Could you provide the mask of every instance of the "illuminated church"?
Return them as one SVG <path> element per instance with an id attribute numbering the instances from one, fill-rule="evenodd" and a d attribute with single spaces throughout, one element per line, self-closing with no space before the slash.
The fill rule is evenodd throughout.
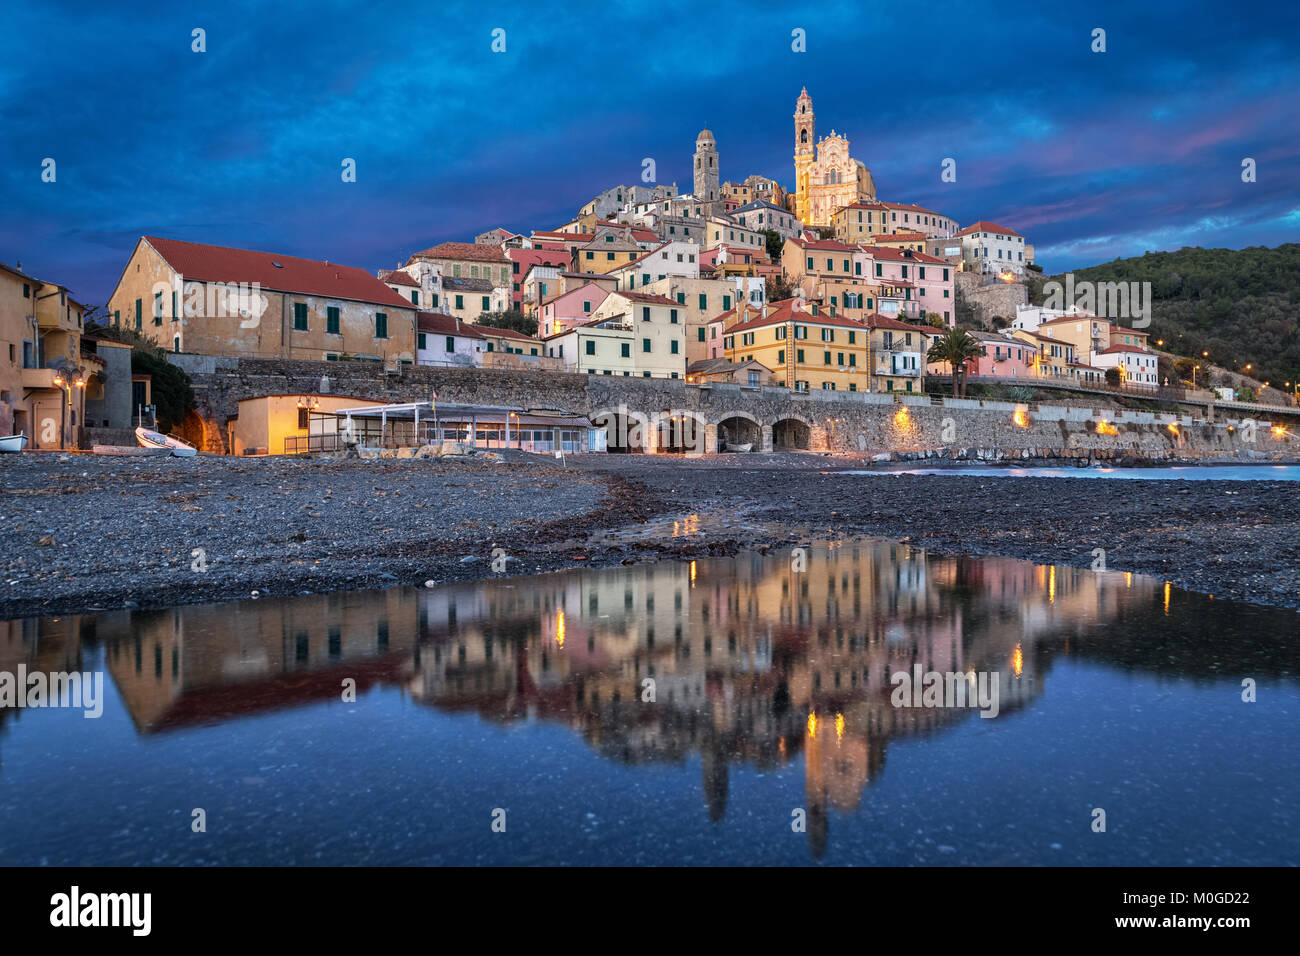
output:
<path id="1" fill-rule="evenodd" d="M 814 137 L 814 112 L 811 98 L 804 87 L 796 103 L 795 122 L 795 162 L 796 182 L 793 212 L 806 225 L 831 226 L 833 215 L 841 208 L 857 202 L 876 199 L 876 189 L 870 172 L 861 161 L 852 158 L 849 151 L 849 141 L 833 131 L 817 143 Z"/>

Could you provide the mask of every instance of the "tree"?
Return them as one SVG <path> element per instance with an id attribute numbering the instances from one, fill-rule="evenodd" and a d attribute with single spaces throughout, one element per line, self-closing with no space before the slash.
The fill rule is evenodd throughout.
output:
<path id="1" fill-rule="evenodd" d="M 927 362 L 948 363 L 952 371 L 954 387 L 954 397 L 963 397 L 965 393 L 967 361 L 983 356 L 983 346 L 963 329 L 952 329 L 937 339 L 927 352 Z"/>
<path id="2" fill-rule="evenodd" d="M 779 262 L 782 256 L 784 244 L 784 240 L 776 230 L 770 228 L 763 231 L 766 241 L 766 252 L 769 258 L 775 262 Z"/>
<path id="3" fill-rule="evenodd" d="M 491 313 L 487 312 L 481 313 L 474 324 L 491 328 L 507 329 L 531 336 L 537 336 L 538 324 L 535 318 L 529 318 L 516 309 L 512 309 L 507 311 Z"/>
<path id="4" fill-rule="evenodd" d="M 162 433 L 167 433 L 183 422 L 186 416 L 195 406 L 195 400 L 189 377 L 182 369 L 167 360 L 165 351 L 151 340 L 129 328 L 86 324 L 86 334 L 131 346 L 132 352 L 131 361 L 132 373 L 151 375 L 151 393 L 157 416 L 157 424 Z"/>
<path id="5" fill-rule="evenodd" d="M 1120 386 L 1122 381 L 1121 374 L 1118 367 L 1110 367 L 1105 370 L 1104 377 L 1107 385 L 1114 387 Z"/>
<path id="6" fill-rule="evenodd" d="M 779 302 L 790 298 L 795 294 L 794 289 L 782 274 L 777 274 L 767 280 L 765 284 L 767 302 Z"/>

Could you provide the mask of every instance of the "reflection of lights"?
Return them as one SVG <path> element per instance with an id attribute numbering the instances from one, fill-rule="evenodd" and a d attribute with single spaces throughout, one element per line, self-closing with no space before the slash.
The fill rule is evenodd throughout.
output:
<path id="1" fill-rule="evenodd" d="M 1165 580 L 1163 591 L 1163 604 L 1164 614 L 1168 617 L 1170 610 L 1171 586 L 1171 582 Z"/>
<path id="2" fill-rule="evenodd" d="M 1125 580 L 1126 588 L 1132 588 L 1132 581 L 1133 577 L 1132 572 L 1125 572 Z"/>
<path id="3" fill-rule="evenodd" d="M 835 720 L 835 727 L 837 736 L 837 740 L 842 740 L 845 728 L 845 719 L 842 713 L 837 713 Z"/>
<path id="4" fill-rule="evenodd" d="M 1011 666 L 1016 679 L 1020 679 L 1023 671 L 1023 653 L 1021 644 L 1017 643 L 1014 649 L 1011 659 Z"/>
<path id="5" fill-rule="evenodd" d="M 565 619 L 564 610 L 557 610 L 556 621 L 556 641 L 558 646 L 562 648 L 564 644 L 565 636 Z"/>
<path id="6" fill-rule="evenodd" d="M 780 736 L 778 743 L 778 751 L 782 758 L 784 759 L 786 755 L 786 741 L 784 736 Z"/>
<path id="7" fill-rule="evenodd" d="M 1049 570 L 1048 590 L 1049 594 L 1049 603 L 1054 603 L 1056 594 L 1056 580 L 1055 567 L 1053 564 Z"/>
<path id="8" fill-rule="evenodd" d="M 807 724 L 809 738 L 816 739 L 817 719 L 815 711 L 809 713 Z"/>
<path id="9" fill-rule="evenodd" d="M 696 561 L 692 560 L 690 563 L 689 570 L 690 583 L 693 588 L 696 579 L 697 568 L 696 565 Z"/>
<path id="10" fill-rule="evenodd" d="M 1175 423 L 1170 423 L 1167 427 L 1170 432 L 1176 436 L 1179 434 L 1179 426 Z"/>
<path id="11" fill-rule="evenodd" d="M 1096 433 L 1103 435 L 1117 436 L 1119 433 L 1117 428 L 1107 420 L 1103 419 L 1096 423 Z"/>
<path id="12" fill-rule="evenodd" d="M 1014 424 L 1020 427 L 1025 428 L 1029 427 L 1029 420 L 1026 411 L 1018 408 L 1013 414 L 1012 419 Z"/>

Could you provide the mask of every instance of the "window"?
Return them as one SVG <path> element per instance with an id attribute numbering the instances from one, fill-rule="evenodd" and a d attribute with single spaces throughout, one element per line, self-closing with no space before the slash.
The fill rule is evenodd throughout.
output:
<path id="1" fill-rule="evenodd" d="M 785 350 L 778 350 L 778 359 L 777 364 L 782 366 L 785 362 Z"/>
<path id="2" fill-rule="evenodd" d="M 670 322 L 674 324 L 678 323 L 678 310 L 674 309 L 670 309 Z"/>
<path id="3" fill-rule="evenodd" d="M 452 354 L 455 350 L 455 342 L 453 336 L 445 336 L 445 351 Z"/>
<path id="4" fill-rule="evenodd" d="M 23 298 L 30 298 L 31 292 L 29 284 L 25 283 L 23 285 Z"/>
<path id="5" fill-rule="evenodd" d="M 798 349 L 796 353 L 796 361 L 801 364 L 804 363 L 804 349 Z"/>
<path id="6" fill-rule="evenodd" d="M 410 296 L 412 304 L 418 305 L 418 299 L 419 295 L 418 290 L 413 290 L 410 292 Z"/>
<path id="7" fill-rule="evenodd" d="M 297 426 L 299 430 L 308 430 L 309 413 L 309 409 L 301 406 L 298 410 L 298 424 Z"/>
<path id="8" fill-rule="evenodd" d="M 679 354 L 679 340 L 673 339 L 670 343 L 670 352 L 673 354 Z"/>
<path id="9" fill-rule="evenodd" d="M 595 341 L 590 339 L 585 342 L 585 354 L 593 356 L 595 355 Z"/>
<path id="10" fill-rule="evenodd" d="M 307 305 L 304 303 L 294 303 L 294 331 L 308 331 L 308 320 Z"/>
<path id="11" fill-rule="evenodd" d="M 490 311 L 490 297 L 488 296 L 481 297 L 482 309 L 484 312 Z"/>
<path id="12" fill-rule="evenodd" d="M 387 332 L 387 317 L 385 313 L 377 312 L 375 315 L 375 337 L 379 339 L 385 339 L 388 337 Z"/>
<path id="13" fill-rule="evenodd" d="M 824 351 L 824 365 L 831 365 L 831 351 Z"/>
<path id="14" fill-rule="evenodd" d="M 153 323 L 156 325 L 161 325 L 162 317 L 162 292 L 156 292 L 155 295 L 153 310 Z"/>
<path id="15" fill-rule="evenodd" d="M 621 353 L 621 357 L 626 358 L 630 358 L 630 343 L 625 342 L 620 345 Z"/>
<path id="16" fill-rule="evenodd" d="M 333 306 L 327 306 L 327 334 L 339 334 L 340 330 L 340 311 L 339 307 Z"/>
<path id="17" fill-rule="evenodd" d="M 702 312 L 707 310 L 707 294 L 701 293 L 699 296 L 699 308 Z"/>
<path id="18" fill-rule="evenodd" d="M 137 331 L 142 329 L 142 299 L 138 298 L 135 301 L 135 328 Z"/>
<path id="19" fill-rule="evenodd" d="M 172 321 L 177 321 L 179 317 L 177 309 L 177 292 L 173 291 L 171 295 L 171 311 Z"/>
<path id="20" fill-rule="evenodd" d="M 651 340 L 648 338 L 643 338 L 643 352 L 647 353 L 651 352 Z"/>
<path id="21" fill-rule="evenodd" d="M 426 349 L 426 333 L 421 332 L 417 334 L 417 349 L 422 351 Z"/>
<path id="22" fill-rule="evenodd" d="M 584 300 L 583 305 L 583 309 L 584 313 L 591 313 L 591 305 L 590 301 Z"/>

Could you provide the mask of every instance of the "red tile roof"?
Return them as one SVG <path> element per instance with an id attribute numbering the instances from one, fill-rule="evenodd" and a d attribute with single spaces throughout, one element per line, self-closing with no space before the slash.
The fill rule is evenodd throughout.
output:
<path id="1" fill-rule="evenodd" d="M 500 248 L 495 245 L 458 242 L 444 242 L 417 253 L 412 257 L 441 258 L 457 260 L 470 260 L 494 262 L 504 262 L 508 261 Z"/>
<path id="2" fill-rule="evenodd" d="M 888 247 L 873 246 L 862 249 L 864 253 L 874 259 L 896 262 L 916 262 L 926 264 L 949 265 L 948 260 L 932 256 L 923 252 L 893 249 Z M 890 284 L 898 284 L 892 280 Z"/>
<path id="3" fill-rule="evenodd" d="M 504 328 L 499 328 L 481 325 L 476 327 L 476 331 L 483 337 L 500 337 L 525 340 L 535 342 L 540 340 L 534 336 L 529 336 L 516 330 Z"/>
<path id="4" fill-rule="evenodd" d="M 902 241 L 911 242 L 923 242 L 929 239 L 924 233 L 914 232 L 900 232 L 902 233 L 884 234 L 877 234 L 872 236 L 870 241 L 874 244 L 885 242 L 898 242 Z"/>
<path id="5" fill-rule="evenodd" d="M 960 236 L 980 232 L 985 232 L 1024 237 L 1016 231 L 993 222 L 985 221 L 980 220 L 973 224 L 958 231 L 955 236 Z"/>
<path id="6" fill-rule="evenodd" d="M 619 291 L 610 294 L 621 296 L 632 301 L 651 304 L 664 305 L 675 307 L 679 307 L 680 303 L 661 295 L 648 293 L 644 293 L 629 291 Z"/>
<path id="7" fill-rule="evenodd" d="M 743 332 L 773 325 L 784 324 L 791 321 L 812 325 L 825 325 L 862 330 L 866 328 L 863 323 L 840 315 L 834 316 L 819 309 L 819 314 L 815 316 L 804 308 L 797 312 L 793 311 L 793 304 L 802 300 L 791 298 L 778 303 L 769 303 L 767 317 L 760 315 L 726 329 L 728 336 L 738 331 Z"/>
<path id="8" fill-rule="evenodd" d="M 802 238 L 794 238 L 790 240 L 805 250 L 811 249 L 818 251 L 849 252 L 857 252 L 857 247 L 832 239 L 824 239 L 810 240 Z"/>
<path id="9" fill-rule="evenodd" d="M 419 283 L 407 273 L 398 270 L 394 270 L 380 276 L 381 280 L 387 283 L 404 285 L 419 288 Z"/>
<path id="10" fill-rule="evenodd" d="M 881 201 L 881 205 L 891 209 L 900 210 L 936 216 L 940 218 L 950 218 L 938 213 L 915 204 L 904 204 Z"/>
<path id="11" fill-rule="evenodd" d="M 374 276 L 360 268 L 301 258 L 149 236 L 144 238 L 175 271 L 190 279 L 203 282 L 256 283 L 265 289 L 409 308 L 411 304 Z"/>
<path id="12" fill-rule="evenodd" d="M 447 335 L 458 335 L 473 338 L 479 338 L 483 337 L 470 324 L 460 321 L 453 316 L 442 313 L 419 311 L 417 315 L 417 327 L 420 332 L 424 332 Z"/>
<path id="13" fill-rule="evenodd" d="M 927 333 L 933 331 L 938 332 L 947 330 L 939 330 L 932 327 L 906 323 L 887 315 L 876 313 L 866 317 L 864 323 L 867 327 L 873 329 L 883 329 Z"/>
<path id="14" fill-rule="evenodd" d="M 1145 348 L 1127 344 L 1116 344 L 1102 350 L 1100 354 L 1106 354 L 1122 352 L 1133 352 L 1143 354 L 1152 355 L 1156 354 Z"/>

